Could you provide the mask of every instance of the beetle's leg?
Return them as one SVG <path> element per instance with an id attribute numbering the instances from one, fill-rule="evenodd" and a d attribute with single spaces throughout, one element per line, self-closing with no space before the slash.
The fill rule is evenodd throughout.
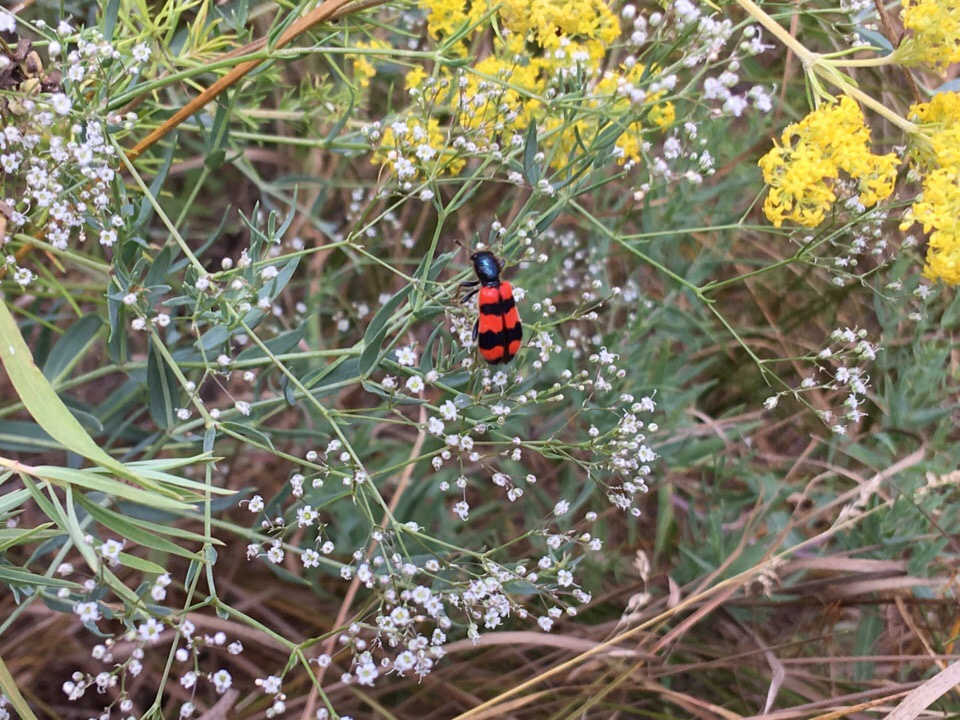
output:
<path id="1" fill-rule="evenodd" d="M 472 333 L 472 339 L 474 343 L 476 343 L 478 338 L 478 334 L 479 320 L 477 320 L 474 325 Z"/>
<path id="2" fill-rule="evenodd" d="M 465 296 L 460 299 L 460 303 L 465 303 L 479 292 L 479 281 L 467 281 L 461 283 L 458 294 L 467 288 L 474 288 Z"/>

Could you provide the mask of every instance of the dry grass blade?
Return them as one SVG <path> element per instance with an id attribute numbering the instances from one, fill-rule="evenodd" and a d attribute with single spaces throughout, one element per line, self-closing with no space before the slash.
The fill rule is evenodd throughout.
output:
<path id="1" fill-rule="evenodd" d="M 886 716 L 886 720 L 912 720 L 917 717 L 935 701 L 952 689 L 960 684 L 960 662 L 955 662 L 927 681 L 907 694 L 895 710 Z"/>

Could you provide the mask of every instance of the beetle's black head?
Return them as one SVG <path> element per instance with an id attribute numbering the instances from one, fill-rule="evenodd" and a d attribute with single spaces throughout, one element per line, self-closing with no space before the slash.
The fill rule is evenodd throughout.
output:
<path id="1" fill-rule="evenodd" d="M 481 283 L 485 285 L 499 283 L 500 265 L 497 259 L 493 253 L 488 251 L 479 251 L 471 254 L 471 259 L 473 263 L 475 272 Z"/>

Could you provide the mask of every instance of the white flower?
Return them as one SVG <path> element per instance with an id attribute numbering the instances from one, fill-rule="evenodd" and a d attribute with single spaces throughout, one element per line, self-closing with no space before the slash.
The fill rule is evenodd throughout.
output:
<path id="1" fill-rule="evenodd" d="M 112 563 L 116 563 L 118 561 L 118 557 L 123 548 L 123 544 L 115 539 L 109 539 L 101 545 L 100 552 L 101 556 Z"/>
<path id="2" fill-rule="evenodd" d="M 298 527 L 307 527 L 311 526 L 318 516 L 318 513 L 309 505 L 307 505 L 297 510 Z"/>
<path id="3" fill-rule="evenodd" d="M 448 421 L 453 421 L 457 419 L 458 413 L 456 406 L 451 400 L 446 400 L 439 408 L 439 412 L 444 419 Z"/>
<path id="4" fill-rule="evenodd" d="M 425 386 L 423 379 L 419 376 L 413 375 L 406 381 L 405 386 L 412 394 L 419 394 L 424 390 Z"/>
<path id="5" fill-rule="evenodd" d="M 151 52 L 149 47 L 146 44 L 142 43 L 134 47 L 132 51 L 132 55 L 137 62 L 145 62 L 150 56 Z"/>
<path id="6" fill-rule="evenodd" d="M 152 617 L 138 627 L 138 634 L 143 641 L 153 643 L 158 641 L 160 634 L 163 629 L 163 625 L 155 618 Z"/>
<path id="7" fill-rule="evenodd" d="M 98 621 L 101 617 L 97 602 L 83 602 L 81 603 L 77 603 L 73 608 L 74 613 L 79 617 L 82 623 L 93 622 Z"/>
<path id="8" fill-rule="evenodd" d="M 416 364 L 417 358 L 416 354 L 412 346 L 406 346 L 396 350 L 397 362 L 402 366 L 412 367 Z"/>
<path id="9" fill-rule="evenodd" d="M 211 678 L 213 683 L 218 694 L 223 694 L 232 686 L 232 677 L 226 669 L 219 669 Z"/>
<path id="10" fill-rule="evenodd" d="M 277 676 L 271 675 L 264 679 L 258 679 L 254 682 L 266 694 L 275 695 L 280 692 L 281 684 L 281 678 Z"/>
<path id="11" fill-rule="evenodd" d="M 275 543 L 266 554 L 269 561 L 275 564 L 278 564 L 282 562 L 284 557 L 284 552 L 279 543 Z"/>
<path id="12" fill-rule="evenodd" d="M 14 33 L 16 29 L 16 20 L 14 15 L 8 11 L 0 12 L 0 32 Z"/>
<path id="13" fill-rule="evenodd" d="M 416 150 L 416 155 L 422 162 L 427 162 L 433 159 L 437 153 L 429 144 L 420 144 Z"/>
<path id="14" fill-rule="evenodd" d="M 70 99 L 64 93 L 56 93 L 50 97 L 50 102 L 55 112 L 59 115 L 64 116 L 70 113 L 72 106 Z"/>

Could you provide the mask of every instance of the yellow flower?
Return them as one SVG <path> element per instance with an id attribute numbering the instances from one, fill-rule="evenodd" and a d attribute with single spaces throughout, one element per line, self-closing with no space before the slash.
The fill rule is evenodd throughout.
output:
<path id="1" fill-rule="evenodd" d="M 960 62 L 960 0 L 902 0 L 902 11 L 901 16 L 904 27 L 913 31 L 912 54 L 921 61 L 931 63 L 942 71 L 951 63 Z"/>
<path id="2" fill-rule="evenodd" d="M 673 103 L 668 101 L 651 108 L 649 116 L 652 122 L 661 128 L 666 128 L 672 125 L 675 121 L 676 114 Z"/>
<path id="3" fill-rule="evenodd" d="M 844 95 L 838 103 L 821 106 L 798 123 L 788 126 L 781 136 L 781 145 L 773 148 L 759 162 L 765 181 L 771 188 L 764 204 L 765 215 L 777 228 L 787 219 L 807 227 L 814 227 L 822 222 L 836 200 L 835 187 L 842 174 L 857 182 L 860 204 L 869 208 L 892 194 L 899 162 L 895 154 L 875 155 L 869 149 L 870 131 L 866 128 L 859 104 Z"/>
<path id="4" fill-rule="evenodd" d="M 420 86 L 428 76 L 423 66 L 418 65 L 409 70 L 405 77 L 405 88 L 408 90 L 415 88 L 419 88 Z"/>
<path id="5" fill-rule="evenodd" d="M 642 147 L 643 141 L 642 126 L 640 122 L 634 122 L 628 129 L 616 142 L 617 154 L 617 161 L 619 165 L 623 165 L 628 162 L 640 162 L 642 159 Z"/>
<path id="6" fill-rule="evenodd" d="M 916 222 L 922 225 L 924 231 L 930 235 L 924 275 L 933 280 L 940 279 L 949 284 L 960 285 L 960 94 L 947 92 L 935 95 L 930 102 L 913 105 L 910 118 L 919 123 L 932 148 L 932 153 L 916 152 L 916 169 L 924 175 L 922 192 L 905 215 L 901 228 L 906 229 Z"/>
<path id="7" fill-rule="evenodd" d="M 433 145 L 438 159 L 444 159 L 444 172 L 452 173 L 465 166 L 465 158 L 494 146 L 503 147 L 506 139 L 513 148 L 530 125 L 537 125 L 539 146 L 551 167 L 560 172 L 577 161 L 610 124 L 629 130 L 617 141 L 616 158 L 622 164 L 639 162 L 644 134 L 673 125 L 677 114 L 671 102 L 661 101 L 667 90 L 645 91 L 660 71 L 632 62 L 615 70 L 603 70 L 610 46 L 620 35 L 620 21 L 603 0 L 425 0 L 430 35 L 442 40 L 461 32 L 467 24 L 481 28 L 485 15 L 498 13 L 504 32 L 494 35 L 491 51 L 461 74 L 442 68 L 434 71 L 439 81 L 430 97 L 430 113 L 451 119 L 446 150 Z M 411 148 L 408 136 L 397 137 L 392 129 L 386 129 L 373 159 L 388 165 L 401 181 L 435 174 Z M 427 87 L 427 71 L 416 68 L 409 71 L 404 82 L 408 90 Z M 426 120 L 401 116 L 396 122 L 409 128 Z M 456 44 L 456 52 L 467 52 L 466 42 Z"/>
<path id="8" fill-rule="evenodd" d="M 444 38 L 453 35 L 470 21 L 470 4 L 468 0 L 423 0 L 420 5 L 427 10 L 427 29 L 429 34 L 436 39 Z"/>
<path id="9" fill-rule="evenodd" d="M 376 74 L 376 69 L 371 59 L 374 56 L 367 54 L 357 54 L 350 59 L 352 59 L 354 79 L 361 88 L 368 88 L 373 78 Z M 387 49 L 391 46 L 381 40 L 373 40 L 371 41 L 361 41 L 356 44 L 357 49 Z"/>
<path id="10" fill-rule="evenodd" d="M 949 284 L 960 285 L 960 172 L 954 168 L 942 168 L 929 173 L 924 180 L 923 191 L 908 212 L 903 228 L 909 227 L 914 221 L 922 224 L 924 232 L 930 233 L 926 266 L 923 274 L 933 280 L 940 279 Z"/>
<path id="11" fill-rule="evenodd" d="M 914 104 L 911 108 L 911 120 L 921 125 L 925 135 L 929 138 L 933 153 L 932 157 L 919 156 L 918 161 L 922 166 L 943 167 L 947 166 L 960 167 L 960 94 L 953 92 L 942 92 L 933 96 L 929 103 Z"/>
<path id="12" fill-rule="evenodd" d="M 524 37 L 531 34 L 536 42 L 545 47 L 554 42 L 558 34 L 573 37 L 578 36 L 602 41 L 606 45 L 613 43 L 620 35 L 620 22 L 603 0 L 502 0 L 500 15 L 506 27 Z"/>

